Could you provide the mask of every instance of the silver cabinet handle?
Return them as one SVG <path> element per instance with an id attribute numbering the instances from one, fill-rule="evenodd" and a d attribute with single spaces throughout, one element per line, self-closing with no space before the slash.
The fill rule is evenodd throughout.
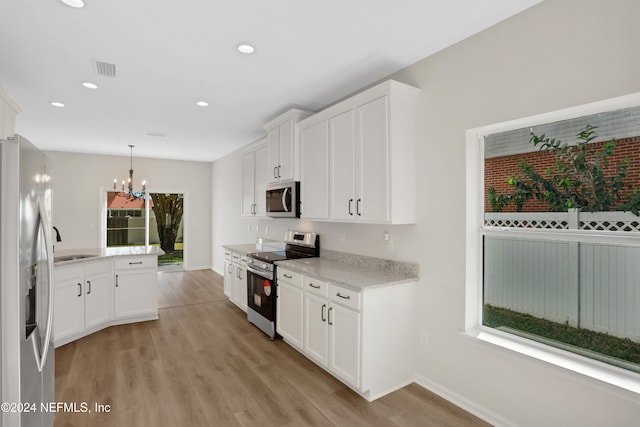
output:
<path id="1" fill-rule="evenodd" d="M 117 274 L 115 277 L 115 286 L 117 287 L 119 286 L 118 279 L 119 276 Z"/>
<path id="2" fill-rule="evenodd" d="M 286 278 L 291 279 L 294 277 L 285 273 L 282 275 Z"/>
<path id="3" fill-rule="evenodd" d="M 313 288 L 316 289 L 320 289 L 320 285 L 316 285 L 310 282 L 308 285 Z"/>
<path id="4" fill-rule="evenodd" d="M 281 171 L 281 165 L 280 165 L 277 167 L 278 171 L 278 178 L 281 178 L 281 174 L 280 169 Z"/>
<path id="5" fill-rule="evenodd" d="M 137 261 L 139 262 L 129 262 L 129 265 L 139 265 L 143 263 L 142 261 Z"/>
<path id="6" fill-rule="evenodd" d="M 350 200 L 349 198 L 348 207 L 348 212 L 351 217 L 353 215 L 352 208 L 353 198 L 351 198 Z"/>
<path id="7" fill-rule="evenodd" d="M 81 283 L 77 283 L 78 287 L 78 295 L 76 296 L 81 297 L 82 295 L 82 285 Z"/>
<path id="8" fill-rule="evenodd" d="M 321 319 L 324 323 L 326 321 L 325 314 L 326 304 L 323 304 L 321 310 Z"/>
<path id="9" fill-rule="evenodd" d="M 345 296 L 341 295 L 339 291 L 336 295 L 338 297 L 349 300 L 350 298 L 350 296 L 349 295 Z"/>
<path id="10" fill-rule="evenodd" d="M 333 322 L 331 322 L 331 313 L 333 309 L 333 307 L 329 307 L 328 312 L 328 325 L 333 325 Z"/>
<path id="11" fill-rule="evenodd" d="M 87 295 L 91 294 L 91 281 L 88 280 L 86 281 L 87 285 Z"/>
<path id="12" fill-rule="evenodd" d="M 356 206 L 356 211 L 358 216 L 361 216 L 360 207 L 361 199 L 359 199 L 361 198 L 357 199 Z"/>
<path id="13" fill-rule="evenodd" d="M 275 180 L 276 179 L 278 178 L 278 177 L 276 173 L 276 172 L 278 168 L 278 166 L 277 166 L 275 167 L 274 168 L 273 175 Z"/>

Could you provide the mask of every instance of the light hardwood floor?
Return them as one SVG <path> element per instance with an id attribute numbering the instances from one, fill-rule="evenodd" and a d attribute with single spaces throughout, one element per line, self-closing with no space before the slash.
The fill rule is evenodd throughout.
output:
<path id="1" fill-rule="evenodd" d="M 272 341 L 246 320 L 246 315 L 227 300 L 222 291 L 222 277 L 210 270 L 159 273 L 160 320 L 112 327 L 56 349 L 56 402 L 87 402 L 91 413 L 60 412 L 56 416 L 55 426 L 120 426 L 124 427 L 191 426 L 480 426 L 486 423 L 414 383 L 370 404 L 281 340 Z M 94 404 L 110 405 L 110 412 L 96 413 Z"/>

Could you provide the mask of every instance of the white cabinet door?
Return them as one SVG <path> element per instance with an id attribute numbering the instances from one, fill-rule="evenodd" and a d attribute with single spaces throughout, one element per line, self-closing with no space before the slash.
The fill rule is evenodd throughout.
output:
<path id="1" fill-rule="evenodd" d="M 322 365 L 327 365 L 328 357 L 328 329 L 327 325 L 328 305 L 327 299 L 305 292 L 304 297 L 304 351 L 306 355 Z"/>
<path id="2" fill-rule="evenodd" d="M 295 157 L 294 140 L 294 129 L 295 123 L 293 119 L 289 119 L 279 126 L 279 156 L 280 162 L 278 172 L 278 180 L 290 180 L 294 179 L 294 166 L 296 161 Z"/>
<path id="3" fill-rule="evenodd" d="M 157 305 L 155 289 L 156 280 L 155 279 L 156 272 L 151 270 L 143 270 L 116 272 L 115 295 L 115 318 L 123 318 L 148 314 L 152 314 L 157 312 Z"/>
<path id="4" fill-rule="evenodd" d="M 254 198 L 255 176 L 254 178 L 255 170 L 255 152 L 251 151 L 252 152 L 245 153 L 242 157 L 242 184 L 241 215 L 254 215 Z"/>
<path id="5" fill-rule="evenodd" d="M 279 180 L 278 175 L 278 169 L 280 165 L 280 127 L 275 127 L 267 131 L 267 148 L 268 152 L 267 159 L 267 174 L 269 183 L 277 182 Z"/>
<path id="6" fill-rule="evenodd" d="M 85 327 L 90 328 L 108 322 L 111 318 L 111 314 L 113 305 L 111 295 L 112 285 L 111 281 L 112 277 L 110 273 L 105 274 L 87 275 L 85 278 L 85 305 L 84 309 L 85 315 Z"/>
<path id="7" fill-rule="evenodd" d="M 312 126 L 301 130 L 300 135 L 301 159 L 301 218 L 326 219 L 329 215 L 329 126 L 328 121 L 323 121 Z"/>
<path id="8" fill-rule="evenodd" d="M 360 355 L 361 344 L 360 329 L 360 323 L 361 315 L 357 312 L 332 303 L 328 313 L 330 349 L 329 368 L 332 372 L 344 381 L 356 388 L 360 388 L 360 372 L 361 368 Z"/>
<path id="9" fill-rule="evenodd" d="M 330 195 L 331 218 L 337 220 L 353 220 L 355 215 L 355 161 L 355 114 L 352 109 L 330 119 L 331 162 L 330 183 L 331 190 Z"/>
<path id="10" fill-rule="evenodd" d="M 389 218 L 389 146 L 387 97 L 384 96 L 357 108 L 357 120 L 359 124 L 358 138 L 357 142 L 359 162 L 357 170 L 355 213 L 357 219 L 372 222 L 387 222 Z"/>
<path id="11" fill-rule="evenodd" d="M 277 327 L 277 332 L 291 345 L 296 347 L 301 350 L 303 349 L 303 291 L 282 281 L 277 281 L 278 288 L 277 292 L 277 319 L 276 323 Z"/>
<path id="12" fill-rule="evenodd" d="M 232 289 L 234 281 L 234 274 L 233 274 L 235 270 L 233 264 L 229 261 L 225 261 L 224 265 L 225 269 L 224 282 L 224 293 L 227 297 L 231 298 L 232 293 Z"/>
<path id="13" fill-rule="evenodd" d="M 234 263 L 232 268 L 233 274 L 233 283 L 231 299 L 236 305 L 246 312 L 248 299 L 247 290 L 246 267 L 239 263 L 238 264 Z"/>
<path id="14" fill-rule="evenodd" d="M 266 214 L 266 185 L 268 181 L 268 151 L 266 145 L 255 150 L 254 155 L 255 155 L 254 196 L 254 215 L 263 216 Z"/>
<path id="15" fill-rule="evenodd" d="M 54 322 L 53 326 L 54 342 L 58 342 L 63 339 L 81 333 L 84 329 L 84 275 L 82 266 L 77 267 L 56 267 L 55 272 L 55 291 Z"/>

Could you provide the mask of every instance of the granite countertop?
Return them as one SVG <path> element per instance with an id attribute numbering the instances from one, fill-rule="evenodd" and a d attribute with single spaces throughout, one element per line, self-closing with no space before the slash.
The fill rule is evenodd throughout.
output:
<path id="1" fill-rule="evenodd" d="M 248 253 L 255 252 L 259 251 L 256 248 L 256 244 L 254 243 L 252 244 L 240 244 L 226 245 L 222 245 L 223 248 L 246 255 Z"/>
<path id="2" fill-rule="evenodd" d="M 71 249 L 54 251 L 54 261 L 55 265 L 67 265 L 104 258 L 118 256 L 138 256 L 153 255 L 158 256 L 166 254 L 160 247 L 154 246 L 144 247 L 146 246 L 125 246 L 123 247 L 99 248 Z"/>
<path id="3" fill-rule="evenodd" d="M 419 266 L 415 264 L 403 263 L 368 257 L 346 254 L 346 256 L 336 252 L 326 256 L 294 260 L 278 261 L 277 265 L 295 272 L 310 276 L 340 286 L 357 291 L 361 291 L 370 288 L 390 286 L 419 280 Z"/>

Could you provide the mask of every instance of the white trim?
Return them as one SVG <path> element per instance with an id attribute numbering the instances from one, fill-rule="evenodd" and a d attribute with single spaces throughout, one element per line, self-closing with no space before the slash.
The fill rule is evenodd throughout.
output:
<path id="1" fill-rule="evenodd" d="M 606 232 L 591 232 L 571 230 L 538 230 L 490 227 L 484 228 L 484 168 L 483 155 L 484 135 L 501 132 L 618 109 L 640 105 L 640 92 L 628 95 L 529 117 L 467 130 L 466 135 L 466 207 L 466 251 L 465 330 L 466 334 L 484 342 L 507 349 L 629 391 L 640 394 L 640 375 L 614 366 L 547 345 L 482 326 L 482 307 L 483 297 L 481 288 L 482 266 L 482 235 L 572 241 L 585 241 L 597 243 L 639 244 L 640 237 L 634 233 L 627 234 Z M 455 402 L 456 396 L 446 397 Z"/>
<path id="2" fill-rule="evenodd" d="M 465 397 L 423 376 L 416 373 L 414 375 L 415 383 L 452 403 L 457 406 L 494 426 L 515 427 L 519 425 L 514 422 L 509 420 Z"/>
<path id="3" fill-rule="evenodd" d="M 583 356 L 528 339 L 487 327 L 480 326 L 466 332 L 470 336 L 480 340 L 553 365 L 563 368 L 635 393 L 640 394 L 640 374 Z"/>

